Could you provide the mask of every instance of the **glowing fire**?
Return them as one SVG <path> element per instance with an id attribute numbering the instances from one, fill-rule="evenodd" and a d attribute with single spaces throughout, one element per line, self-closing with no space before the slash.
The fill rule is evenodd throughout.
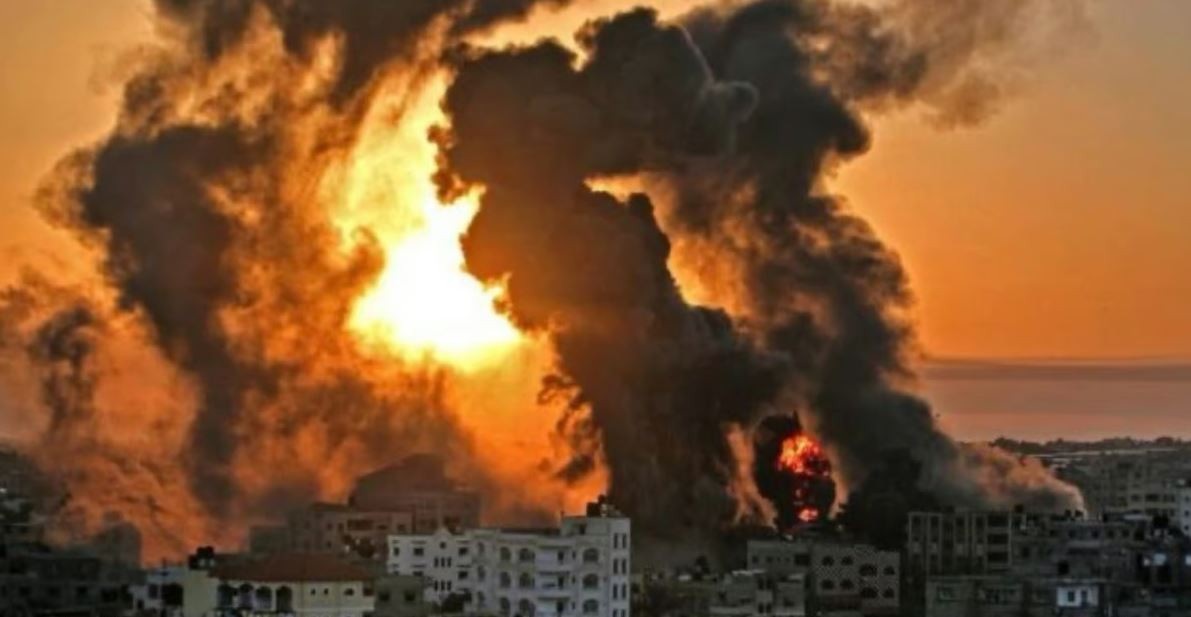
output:
<path id="1" fill-rule="evenodd" d="M 486 287 L 466 271 L 460 240 L 479 208 L 475 192 L 453 204 L 439 204 L 432 181 L 435 151 L 426 136 L 429 128 L 443 121 L 437 102 L 444 86 L 440 81 L 421 89 L 416 100 L 408 101 L 406 84 L 394 83 L 394 91 L 377 97 L 353 154 L 338 173 L 330 176 L 323 187 L 337 207 L 335 220 L 350 248 L 363 230 L 378 240 L 385 253 L 385 267 L 373 286 L 356 302 L 349 325 L 362 339 L 388 351 L 416 360 L 428 357 L 466 369 L 494 362 L 523 338 L 495 305 L 503 290 L 500 286 Z M 409 110 L 398 127 L 390 125 L 393 109 Z"/>
<path id="2" fill-rule="evenodd" d="M 818 443 L 810 437 L 799 432 L 783 439 L 775 467 L 790 476 L 794 484 L 790 497 L 795 508 L 794 515 L 799 523 L 813 523 L 823 517 L 830 502 L 830 497 L 824 502 L 820 492 L 826 484 L 824 482 L 830 483 L 831 465 Z"/>
<path id="3" fill-rule="evenodd" d="M 784 470 L 794 474 L 804 474 L 819 473 L 815 468 L 824 458 L 823 452 L 817 443 L 809 437 L 803 434 L 796 434 L 787 438 L 782 442 L 781 449 L 777 462 L 778 469 Z"/>
<path id="4" fill-rule="evenodd" d="M 518 333 L 505 317 L 496 312 L 494 303 L 501 291 L 495 288 L 486 288 L 464 270 L 464 259 L 459 240 L 476 211 L 475 202 L 441 206 L 432 199 L 425 199 L 421 205 L 422 225 L 407 236 L 385 247 L 386 266 L 372 290 L 357 302 L 351 323 L 356 329 L 389 341 L 405 349 L 425 352 L 447 361 L 465 363 L 478 354 L 510 345 L 519 339 Z"/>

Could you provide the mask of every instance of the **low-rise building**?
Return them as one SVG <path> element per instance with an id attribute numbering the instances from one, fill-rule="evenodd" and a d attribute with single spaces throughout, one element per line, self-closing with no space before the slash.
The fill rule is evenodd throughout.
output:
<path id="1" fill-rule="evenodd" d="M 273 555 L 260 559 L 217 566 L 209 574 L 218 582 L 213 600 L 215 614 L 221 615 L 239 614 L 245 612 L 261 615 L 292 615 L 296 617 L 365 617 L 373 612 L 375 607 L 374 581 L 375 573 L 335 556 L 323 554 L 297 553 Z"/>
<path id="2" fill-rule="evenodd" d="M 804 617 L 810 614 L 807 599 L 807 584 L 803 574 L 780 574 L 759 570 L 741 570 L 722 574 L 652 574 L 643 578 L 638 584 L 639 592 L 636 603 L 645 613 L 653 615 L 702 615 L 718 617 L 749 617 L 760 615 L 783 617 Z"/>
<path id="3" fill-rule="evenodd" d="M 431 614 L 435 607 L 426 598 L 426 593 L 431 581 L 423 576 L 411 576 L 390 574 L 379 577 L 375 583 L 375 604 L 374 617 L 426 617 Z"/>

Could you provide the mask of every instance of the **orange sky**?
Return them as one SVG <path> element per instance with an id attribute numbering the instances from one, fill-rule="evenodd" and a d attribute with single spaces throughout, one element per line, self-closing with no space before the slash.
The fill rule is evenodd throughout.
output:
<path id="1" fill-rule="evenodd" d="M 1102 0 L 1093 4 L 1096 40 L 1038 65 L 1003 111 L 979 127 L 954 131 L 936 131 L 911 110 L 876 121 L 874 152 L 847 165 L 832 185 L 868 217 L 908 264 L 919 300 L 916 312 L 925 349 L 933 355 L 1019 357 L 1191 356 L 1191 209 L 1191 47 L 1191 3 L 1181 0 L 1151 0 L 1139 3 Z M 120 51 L 149 36 L 148 11 L 139 0 L 55 0 L 51 2 L 0 0 L 0 135 L 0 278 L 8 278 L 21 259 L 69 264 L 68 242 L 55 242 L 27 205 L 39 175 L 68 147 L 98 136 L 109 124 L 118 88 L 102 76 L 116 72 Z"/>

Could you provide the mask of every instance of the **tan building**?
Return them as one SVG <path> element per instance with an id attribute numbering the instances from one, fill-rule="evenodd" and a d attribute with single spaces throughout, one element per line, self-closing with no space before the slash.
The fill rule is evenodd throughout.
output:
<path id="1" fill-rule="evenodd" d="M 456 530 L 477 528 L 480 522 L 480 499 L 478 493 L 461 487 L 447 476 L 441 459 L 428 455 L 414 455 L 401 462 L 359 477 L 347 504 L 318 503 L 291 513 L 284 529 L 261 527 L 250 536 L 250 550 L 256 554 L 276 553 L 278 544 L 285 544 L 289 550 L 354 555 L 380 562 L 385 562 L 389 535 L 430 534 L 442 529 Z"/>
<path id="2" fill-rule="evenodd" d="M 315 552 L 342 554 L 349 553 L 370 559 L 383 560 L 387 549 L 389 535 L 409 533 L 413 528 L 413 512 L 405 511 L 366 510 L 339 504 L 317 503 L 291 514 L 288 526 L 292 551 Z"/>
<path id="3" fill-rule="evenodd" d="M 374 573 L 332 555 L 295 553 L 271 556 L 253 561 L 219 566 L 211 571 L 211 577 L 218 581 L 213 604 L 216 611 L 234 610 L 258 614 L 285 614 L 297 617 L 364 617 L 371 614 L 375 609 Z"/>
<path id="4" fill-rule="evenodd" d="M 458 530 L 475 528 L 480 525 L 481 505 L 478 493 L 461 487 L 446 475 L 442 460 L 433 455 L 413 455 L 397 464 L 380 469 L 359 478 L 349 500 L 349 505 L 359 510 L 376 512 L 385 511 L 409 513 L 412 518 L 412 533 L 428 534 L 443 528 Z"/>

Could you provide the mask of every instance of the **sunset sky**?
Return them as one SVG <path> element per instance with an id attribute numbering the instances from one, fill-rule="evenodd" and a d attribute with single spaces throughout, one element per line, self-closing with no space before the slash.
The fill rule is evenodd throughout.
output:
<path id="1" fill-rule="evenodd" d="M 1191 433 L 1191 346 L 1191 92 L 1191 3 L 1184 0 L 1092 1 L 1089 28 L 1050 54 L 1033 60 L 998 113 L 978 126 L 945 130 L 933 126 L 913 107 L 874 119 L 874 151 L 844 166 L 831 186 L 874 224 L 882 238 L 900 253 L 910 271 L 917 296 L 915 312 L 924 351 L 931 357 L 1003 361 L 949 372 L 947 366 L 926 372 L 925 388 L 947 423 L 967 438 L 986 438 L 1003 432 L 1029 437 Z M 78 251 L 39 220 L 29 203 L 40 176 L 69 148 L 99 137 L 111 124 L 123 59 L 132 47 L 151 36 L 148 7 L 138 0 L 0 0 L 0 134 L 0 279 L 9 280 L 22 262 L 67 271 Z M 1057 376 L 1044 368 L 1058 363 L 1070 371 Z M 1153 369 L 1153 362 L 1175 364 L 1171 371 Z"/>

